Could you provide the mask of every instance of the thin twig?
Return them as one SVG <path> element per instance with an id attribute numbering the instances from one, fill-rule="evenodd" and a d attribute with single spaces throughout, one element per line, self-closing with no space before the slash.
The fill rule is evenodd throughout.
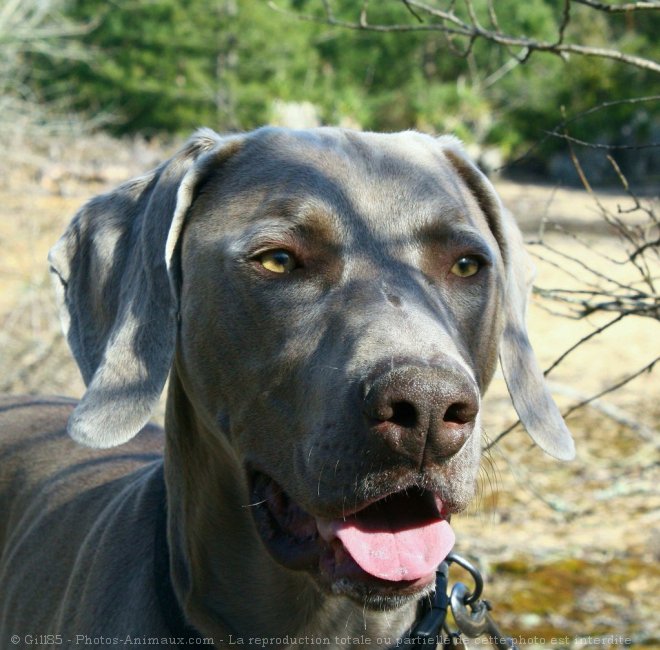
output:
<path id="1" fill-rule="evenodd" d="M 581 401 L 570 408 L 562 414 L 564 418 L 566 418 L 575 411 L 585 406 L 607 394 L 617 390 L 645 372 L 651 372 L 656 364 L 660 359 L 660 355 L 648 364 L 636 372 L 626 377 L 619 382 L 605 389 L 599 393 L 591 397 Z"/>
<path id="2" fill-rule="evenodd" d="M 620 313 L 620 314 L 610 321 L 609 321 L 604 325 L 594 330 L 580 339 L 574 344 L 568 348 L 554 361 L 551 364 L 543 373 L 546 376 L 551 373 L 553 369 L 557 367 L 565 358 L 583 344 L 595 336 L 599 334 L 620 321 L 625 317 L 625 313 Z"/>
<path id="3" fill-rule="evenodd" d="M 603 396 L 619 389 L 645 372 L 651 372 L 655 364 L 660 360 L 660 355 L 641 369 L 625 378 L 616 384 L 611 386 L 597 394 L 581 401 L 563 413 L 562 416 L 566 418 L 575 411 L 599 399 Z M 489 451 L 501 441 L 505 437 L 522 423 L 519 418 L 499 434 L 482 449 L 485 451 Z"/>
<path id="4" fill-rule="evenodd" d="M 406 0 L 402 0 L 402 1 L 404 5 L 408 10 L 416 19 L 419 23 L 423 23 L 424 21 L 415 11 L 410 5 L 410 3 Z"/>
<path id="5" fill-rule="evenodd" d="M 631 414 L 612 404 L 596 399 L 589 401 L 589 407 L 601 413 L 617 423 L 621 424 L 634 431 L 645 440 L 651 442 L 658 439 L 658 432 L 654 429 L 641 422 Z M 568 386 L 554 382 L 549 382 L 549 386 L 553 394 L 557 394 L 574 399 L 586 400 L 586 398 L 576 390 Z"/>
<path id="6" fill-rule="evenodd" d="M 571 7 L 571 0 L 564 0 L 564 4 L 562 14 L 562 19 L 558 31 L 558 38 L 556 44 L 560 45 L 564 42 L 565 32 L 569 24 L 571 19 L 571 15 L 570 11 Z"/>
<path id="7" fill-rule="evenodd" d="M 573 1 L 590 7 L 602 11 L 610 13 L 642 11 L 649 10 L 656 10 L 660 9 L 660 3 L 656 0 L 618 4 L 609 4 L 598 2 L 595 0 L 573 0 Z"/>
<path id="8" fill-rule="evenodd" d="M 592 275 L 623 290 L 629 290 L 628 286 L 592 268 L 583 261 L 565 253 L 547 244 L 543 244 L 544 248 L 561 258 L 574 263 Z M 584 278 L 577 278 L 577 276 L 571 276 L 577 279 L 584 281 Z M 597 285 L 590 284 L 590 286 L 597 288 Z"/>
<path id="9" fill-rule="evenodd" d="M 660 146 L 660 142 L 655 142 L 643 144 L 631 145 L 624 145 L 608 144 L 588 142 L 563 133 L 559 133 L 552 131 L 548 132 L 544 132 L 550 137 L 560 138 L 573 143 L 593 149 L 599 149 L 611 151 L 614 150 L 638 150 L 652 148 L 656 148 Z"/>
<path id="10" fill-rule="evenodd" d="M 542 138 L 530 146 L 523 154 L 509 162 L 503 167 L 512 167 L 520 163 L 530 156 L 532 152 L 542 146 L 554 134 L 563 132 L 567 126 L 599 111 L 622 105 L 633 105 L 660 100 L 660 95 L 652 95 L 648 96 L 620 99 L 602 102 L 595 106 L 589 108 L 574 115 L 570 118 L 563 120 Z"/>

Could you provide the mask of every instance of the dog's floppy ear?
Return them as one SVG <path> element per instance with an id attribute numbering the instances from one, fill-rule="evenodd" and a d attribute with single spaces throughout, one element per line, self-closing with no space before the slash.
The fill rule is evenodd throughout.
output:
<path id="1" fill-rule="evenodd" d="M 69 420 L 68 431 L 76 441 L 95 447 L 110 447 L 128 441 L 146 424 L 165 384 L 172 360 L 176 336 L 177 298 L 168 270 L 185 217 L 200 179 L 240 146 L 240 137 L 222 137 L 209 130 L 203 130 L 194 135 L 180 151 L 150 174 L 127 183 L 107 194 L 95 198 L 80 210 L 49 255 L 64 331 L 88 389 Z"/>
<path id="2" fill-rule="evenodd" d="M 575 457 L 574 442 L 558 409 L 551 396 L 529 341 L 526 329 L 526 314 L 527 300 L 534 277 L 534 268 L 524 246 L 521 233 L 512 215 L 504 209 L 491 183 L 466 156 L 459 142 L 453 138 L 440 138 L 446 156 L 474 195 L 489 221 L 491 229 L 500 247 L 506 270 L 505 289 L 505 322 L 500 347 L 500 361 L 507 386 L 517 413 L 530 436 L 541 449 L 558 459 L 569 460 Z"/>

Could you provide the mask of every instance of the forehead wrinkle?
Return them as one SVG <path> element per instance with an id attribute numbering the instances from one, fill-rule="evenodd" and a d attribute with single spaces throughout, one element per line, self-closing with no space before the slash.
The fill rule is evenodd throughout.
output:
<path id="1" fill-rule="evenodd" d="M 253 216 L 251 224 L 235 242 L 239 248 L 246 246 L 256 238 L 275 241 L 300 238 L 327 245 L 336 244 L 340 239 L 340 222 L 331 204 L 315 196 L 278 196 L 267 200 Z"/>
<path id="2" fill-rule="evenodd" d="M 474 226 L 469 219 L 464 219 L 449 222 L 443 219 L 429 220 L 416 230 L 416 239 L 424 243 L 436 243 L 441 245 L 471 248 L 492 255 L 493 250 L 491 237 L 484 235 L 484 230 Z"/>
<path id="3" fill-rule="evenodd" d="M 431 237 L 437 241 L 442 237 L 449 238 L 454 230 L 456 240 L 471 238 L 483 242 L 491 252 L 499 247 L 492 231 L 490 221 L 474 195 L 464 181 L 454 175 L 440 175 L 437 180 L 434 199 L 420 202 L 419 217 L 416 221 L 415 228 L 420 231 L 425 238 Z M 447 165 L 446 161 L 439 159 L 439 165 Z"/>

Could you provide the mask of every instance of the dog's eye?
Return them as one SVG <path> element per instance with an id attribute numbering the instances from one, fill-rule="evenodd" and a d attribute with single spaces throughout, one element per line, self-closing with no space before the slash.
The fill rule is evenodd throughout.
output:
<path id="1" fill-rule="evenodd" d="M 471 256 L 464 256 L 457 260 L 451 268 L 451 272 L 458 277 L 465 278 L 473 276 L 479 271 L 482 265 L 478 258 Z"/>
<path id="2" fill-rule="evenodd" d="M 258 262 L 266 269 L 274 273 L 282 274 L 289 273 L 296 268 L 298 264 L 294 256 L 290 253 L 281 249 L 277 249 L 275 250 L 266 251 L 257 256 Z"/>

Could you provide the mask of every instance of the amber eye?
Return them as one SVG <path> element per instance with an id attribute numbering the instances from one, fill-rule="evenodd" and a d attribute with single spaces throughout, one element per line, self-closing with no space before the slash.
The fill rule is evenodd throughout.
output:
<path id="1" fill-rule="evenodd" d="M 475 275 L 481 269 L 481 263 L 479 259 L 471 256 L 464 256 L 457 260 L 451 268 L 451 272 L 458 277 L 465 278 Z"/>
<path id="2" fill-rule="evenodd" d="M 286 251 L 281 249 L 266 251 L 257 256 L 258 262 L 266 269 L 274 273 L 282 274 L 289 273 L 298 266 L 297 262 L 293 255 Z"/>

